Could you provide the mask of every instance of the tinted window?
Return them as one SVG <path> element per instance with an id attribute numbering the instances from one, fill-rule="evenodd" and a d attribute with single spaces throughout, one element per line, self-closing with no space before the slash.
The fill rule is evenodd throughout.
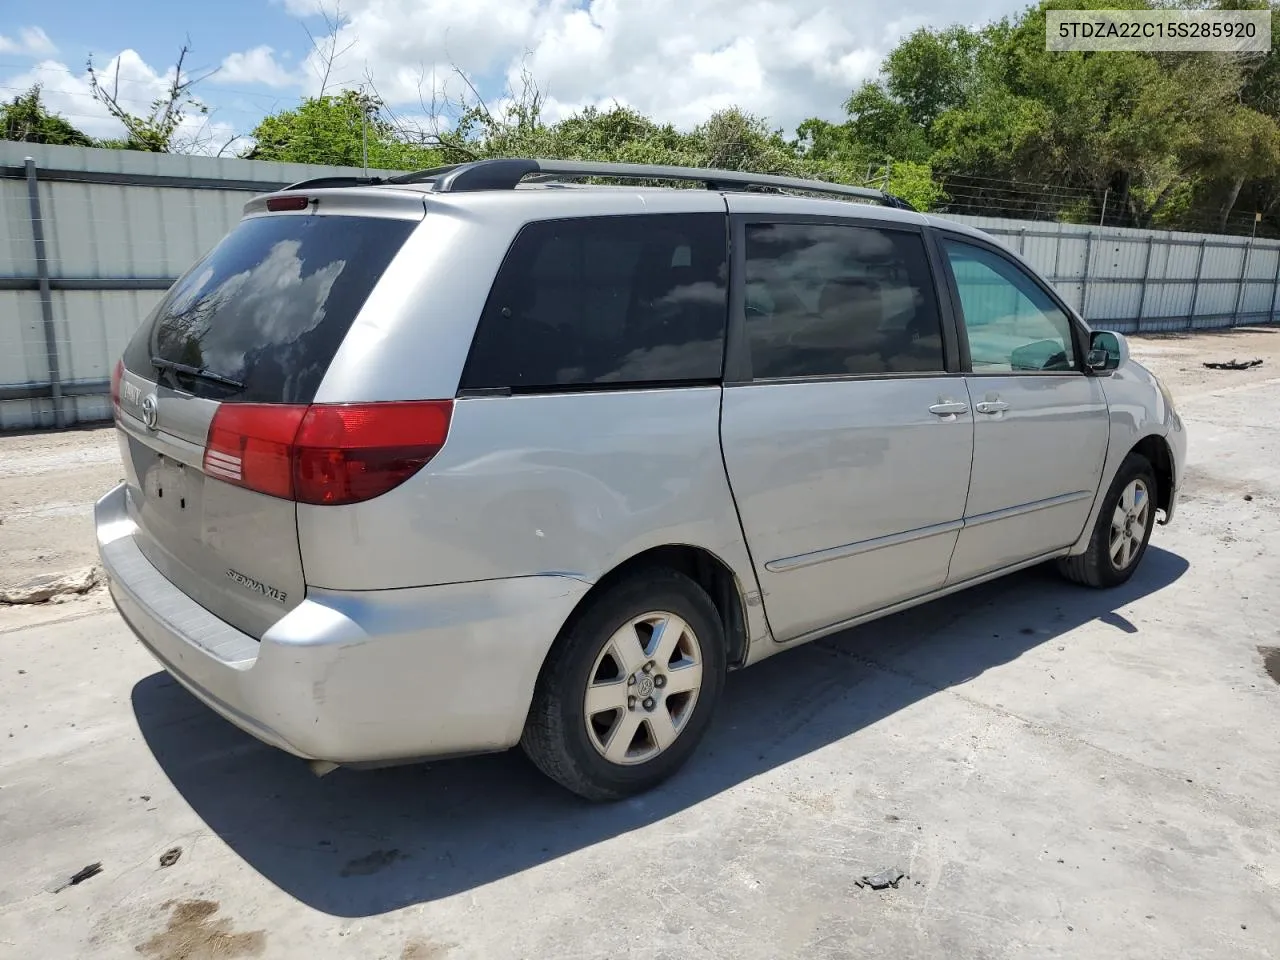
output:
<path id="1" fill-rule="evenodd" d="M 766 378 L 938 371 L 945 370 L 940 321 L 927 256 L 920 235 L 859 226 L 788 224 L 750 224 L 746 229 L 746 324 L 754 378 Z"/>
<path id="2" fill-rule="evenodd" d="M 1076 369 L 1070 320 L 1036 282 L 1012 261 L 986 249 L 958 241 L 944 240 L 943 246 L 957 284 L 974 372 L 1059 371 Z"/>
<path id="3" fill-rule="evenodd" d="M 541 389 L 598 384 L 624 384 L 714 380 L 721 375 L 726 318 L 727 238 L 725 216 L 713 214 L 606 217 L 537 222 L 527 225 L 517 237 L 498 274 L 483 312 L 462 383 L 463 388 Z"/>
<path id="4" fill-rule="evenodd" d="M 125 366 L 144 377 L 156 377 L 152 357 L 176 361 L 244 384 L 243 390 L 178 375 L 179 386 L 200 396 L 234 401 L 309 403 L 352 322 L 388 263 L 417 223 L 383 218 L 291 215 L 246 219 L 172 287 L 154 313 L 136 334 L 125 353 Z"/>

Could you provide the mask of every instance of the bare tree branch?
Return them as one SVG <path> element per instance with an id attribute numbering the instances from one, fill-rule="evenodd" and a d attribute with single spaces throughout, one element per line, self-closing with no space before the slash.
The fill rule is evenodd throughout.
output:
<path id="1" fill-rule="evenodd" d="M 164 94 L 152 101 L 149 113 L 135 113 L 120 102 L 120 58 L 116 58 L 110 90 L 102 83 L 94 67 L 92 55 L 88 58 L 87 69 L 92 94 L 125 128 L 128 139 L 136 148 L 153 152 L 171 152 L 175 146 L 174 138 L 184 119 L 187 108 L 193 108 L 207 117 L 210 109 L 191 94 L 192 87 L 211 76 L 217 70 L 210 70 L 198 76 L 183 73 L 183 67 L 192 47 L 189 40 L 181 48 Z"/>
<path id="2" fill-rule="evenodd" d="M 321 65 L 312 67 L 315 71 L 320 82 L 318 96 L 325 96 L 335 63 L 355 46 L 358 38 L 352 37 L 343 48 L 338 49 L 338 33 L 350 23 L 349 18 L 343 13 L 340 0 L 331 9 L 322 5 L 320 11 L 326 33 L 322 42 L 317 40 L 315 36 L 305 23 L 300 23 Z"/>

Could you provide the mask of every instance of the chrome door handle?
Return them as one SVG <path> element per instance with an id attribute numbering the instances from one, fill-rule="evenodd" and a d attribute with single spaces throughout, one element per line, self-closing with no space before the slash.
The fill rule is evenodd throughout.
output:
<path id="1" fill-rule="evenodd" d="M 942 401 L 929 407 L 930 412 L 940 417 L 945 417 L 958 415 L 967 413 L 969 409 L 967 403 L 956 401 Z"/>
<path id="2" fill-rule="evenodd" d="M 1002 401 L 981 401 L 976 404 L 976 409 L 979 413 L 986 414 L 996 414 L 1009 410 L 1009 403 Z"/>

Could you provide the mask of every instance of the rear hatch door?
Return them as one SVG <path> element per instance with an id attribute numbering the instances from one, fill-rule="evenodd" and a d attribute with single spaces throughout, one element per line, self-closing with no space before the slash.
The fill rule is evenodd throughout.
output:
<path id="1" fill-rule="evenodd" d="M 398 215 L 322 214 L 323 200 L 300 212 L 250 216 L 173 286 L 136 334 L 124 354 L 117 392 L 117 421 L 139 548 L 164 576 L 216 616 L 257 638 L 304 598 L 305 585 L 296 524 L 296 508 L 286 484 L 271 494 L 245 488 L 240 481 L 251 456 L 271 455 L 269 447 L 243 450 L 244 459 L 205 451 L 210 429 L 220 409 L 235 404 L 241 414 L 263 404 L 280 414 L 287 405 L 300 411 L 311 403 L 335 353 L 380 276 L 425 212 L 421 204 Z"/>

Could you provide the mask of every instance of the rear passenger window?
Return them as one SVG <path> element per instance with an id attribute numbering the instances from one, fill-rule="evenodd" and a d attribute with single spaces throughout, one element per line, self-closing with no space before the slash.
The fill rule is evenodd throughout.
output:
<path id="1" fill-rule="evenodd" d="M 522 229 L 505 259 L 486 303 L 462 380 L 462 389 L 510 388 L 539 390 L 596 385 L 657 384 L 717 380 L 721 374 L 727 311 L 727 236 L 725 216 L 714 214 L 603 217 L 535 222 Z"/>
<path id="2" fill-rule="evenodd" d="M 746 326 L 754 379 L 944 371 L 945 363 L 938 308 L 922 237 L 908 232 L 849 225 L 778 223 L 746 226 Z"/>

